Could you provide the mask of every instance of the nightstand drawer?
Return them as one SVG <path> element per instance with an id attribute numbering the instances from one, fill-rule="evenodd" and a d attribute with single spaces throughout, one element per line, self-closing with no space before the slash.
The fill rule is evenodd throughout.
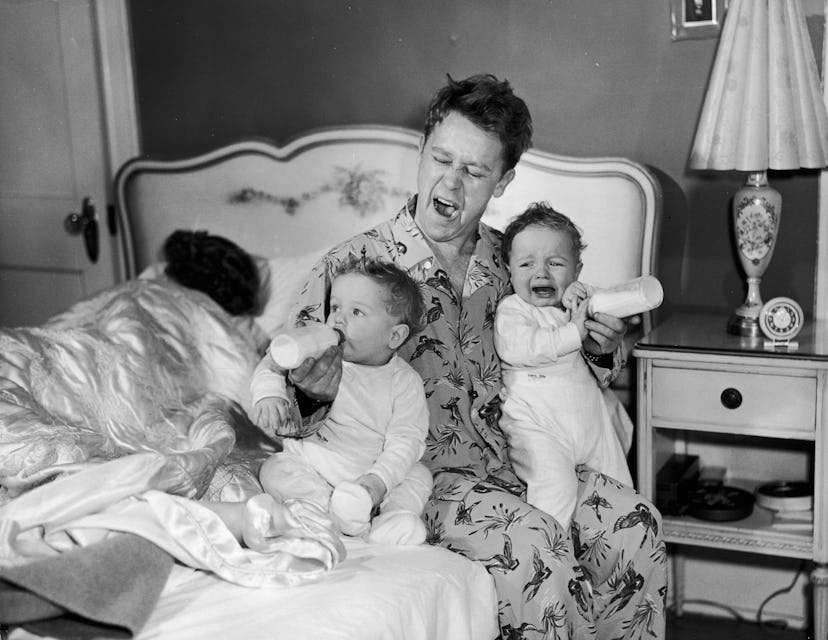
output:
<path id="1" fill-rule="evenodd" d="M 780 375 L 654 366 L 652 372 L 652 419 L 687 425 L 733 427 L 748 430 L 814 432 L 816 420 L 816 378 Z"/>

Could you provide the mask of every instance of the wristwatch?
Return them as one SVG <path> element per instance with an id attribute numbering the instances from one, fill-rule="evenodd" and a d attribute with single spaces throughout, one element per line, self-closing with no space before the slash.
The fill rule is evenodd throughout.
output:
<path id="1" fill-rule="evenodd" d="M 583 349 L 582 352 L 588 361 L 602 368 L 612 369 L 614 364 L 614 357 L 612 353 L 602 354 L 593 354 Z"/>

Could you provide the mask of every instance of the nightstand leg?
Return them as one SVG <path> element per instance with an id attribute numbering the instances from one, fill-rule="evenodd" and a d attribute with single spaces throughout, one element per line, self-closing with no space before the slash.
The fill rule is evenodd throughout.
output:
<path id="1" fill-rule="evenodd" d="M 685 565 L 685 560 L 678 547 L 673 546 L 673 559 L 672 563 L 673 571 L 673 597 L 675 616 L 680 617 L 683 613 L 683 606 L 685 593 L 684 588 L 685 583 L 684 579 Z"/>
<path id="2" fill-rule="evenodd" d="M 814 640 L 826 640 L 828 637 L 828 565 L 817 563 L 810 575 L 813 593 Z"/>

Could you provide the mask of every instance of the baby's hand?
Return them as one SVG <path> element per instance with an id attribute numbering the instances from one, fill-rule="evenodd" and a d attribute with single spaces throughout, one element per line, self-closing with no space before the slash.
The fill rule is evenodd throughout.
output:
<path id="1" fill-rule="evenodd" d="M 373 505 L 376 506 L 380 504 L 388 491 L 382 479 L 378 476 L 372 473 L 368 473 L 357 478 L 356 483 L 365 489 L 371 498 Z"/>
<path id="2" fill-rule="evenodd" d="M 577 281 L 573 281 L 564 291 L 561 301 L 564 308 L 571 310 L 580 302 L 586 300 L 589 296 L 589 291 L 584 283 Z"/>
<path id="3" fill-rule="evenodd" d="M 570 310 L 570 320 L 578 329 L 582 343 L 587 336 L 588 332 L 585 323 L 588 318 L 588 299 L 584 299 L 576 302 L 574 306 Z"/>
<path id="4" fill-rule="evenodd" d="M 252 421 L 270 435 L 278 429 L 287 425 L 290 418 L 290 404 L 286 399 L 277 397 L 266 397 L 256 402 L 253 408 Z"/>

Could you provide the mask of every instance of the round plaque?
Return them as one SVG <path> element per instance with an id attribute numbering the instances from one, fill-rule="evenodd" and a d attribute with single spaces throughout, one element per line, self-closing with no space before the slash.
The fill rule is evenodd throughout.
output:
<path id="1" fill-rule="evenodd" d="M 799 304 L 789 297 L 776 297 L 764 304 L 759 315 L 759 325 L 764 335 L 769 339 L 775 341 L 784 341 L 793 339 L 802 329 L 804 322 L 804 314 Z"/>
<path id="2" fill-rule="evenodd" d="M 688 514 L 703 520 L 724 522 L 746 518 L 752 513 L 755 499 L 752 493 L 739 488 L 725 486 L 715 483 L 709 484 L 700 482 L 691 493 L 689 497 Z"/>

